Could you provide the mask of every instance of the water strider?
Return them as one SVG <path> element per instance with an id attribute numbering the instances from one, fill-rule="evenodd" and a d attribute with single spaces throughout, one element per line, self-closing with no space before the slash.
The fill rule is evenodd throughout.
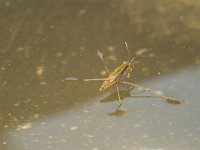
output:
<path id="1" fill-rule="evenodd" d="M 128 54 L 129 60 L 127 61 L 125 61 L 112 72 L 109 71 L 108 67 L 107 67 L 103 58 L 103 55 L 99 50 L 97 54 L 101 59 L 101 60 L 107 72 L 108 76 L 107 78 L 93 79 L 83 79 L 83 81 L 103 81 L 102 85 L 101 85 L 99 90 L 102 91 L 108 88 L 113 85 L 115 85 L 117 90 L 119 106 L 117 107 L 120 108 L 121 106 L 121 101 L 118 84 L 121 83 L 128 85 L 130 85 L 144 92 L 149 92 L 155 95 L 160 98 L 164 98 L 166 100 L 170 103 L 177 104 L 183 103 L 185 101 L 166 96 L 153 90 L 139 85 L 124 81 L 123 80 L 126 76 L 128 79 L 131 75 L 131 71 L 132 72 L 136 64 L 136 62 L 134 62 L 134 56 L 131 60 L 130 57 L 130 51 L 129 51 L 127 43 L 125 42 L 126 47 Z M 65 79 L 68 80 L 70 79 Z"/>

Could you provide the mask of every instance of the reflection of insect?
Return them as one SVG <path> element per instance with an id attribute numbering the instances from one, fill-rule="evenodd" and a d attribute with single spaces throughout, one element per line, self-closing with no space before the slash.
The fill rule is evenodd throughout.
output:
<path id="1" fill-rule="evenodd" d="M 121 83 L 133 86 L 134 87 L 145 92 L 149 92 L 161 98 L 163 98 L 169 102 L 170 103 L 179 104 L 183 102 L 182 100 L 175 99 L 164 95 L 160 93 L 158 93 L 148 88 L 135 84 L 128 82 L 122 81 L 126 75 L 129 79 L 131 73 L 133 70 L 136 64 L 136 62 L 134 62 L 134 56 L 131 60 L 130 57 L 130 51 L 129 51 L 127 43 L 125 41 L 126 48 L 128 52 L 129 58 L 129 60 L 127 61 L 125 61 L 112 72 L 110 74 L 110 72 L 104 61 L 103 56 L 103 54 L 99 51 L 98 50 L 98 55 L 101 59 L 107 72 L 108 76 L 107 78 L 97 79 L 85 79 L 82 81 L 104 81 L 101 86 L 99 90 L 102 91 L 106 89 L 114 84 L 116 85 L 118 96 L 119 107 L 117 108 L 120 108 L 121 104 L 121 99 L 120 97 L 118 83 Z M 69 80 L 68 78 L 67 80 Z"/>

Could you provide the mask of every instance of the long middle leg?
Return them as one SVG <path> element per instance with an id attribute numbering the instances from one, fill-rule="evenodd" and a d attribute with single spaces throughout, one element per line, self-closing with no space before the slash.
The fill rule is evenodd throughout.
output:
<path id="1" fill-rule="evenodd" d="M 172 101 L 182 103 L 185 101 L 183 100 L 181 100 L 169 97 L 162 94 L 156 92 L 151 89 L 144 87 L 140 85 L 135 84 L 128 82 L 123 81 L 122 83 L 121 81 L 121 83 L 134 86 L 147 92 L 149 92 L 161 98 L 163 98 L 168 101 Z"/>

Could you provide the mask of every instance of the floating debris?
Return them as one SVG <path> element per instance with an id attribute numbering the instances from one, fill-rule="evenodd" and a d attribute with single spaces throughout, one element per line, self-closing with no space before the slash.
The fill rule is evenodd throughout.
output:
<path id="1" fill-rule="evenodd" d="M 62 140 L 60 141 L 64 143 L 68 141 L 66 139 L 62 139 Z"/>
<path id="2" fill-rule="evenodd" d="M 8 128 L 9 126 L 10 125 L 6 124 L 5 123 L 4 128 Z"/>
<path id="3" fill-rule="evenodd" d="M 87 13 L 87 9 L 81 9 L 78 13 L 79 16 L 83 15 Z"/>
<path id="4" fill-rule="evenodd" d="M 57 55 L 55 56 L 60 57 L 64 55 L 60 52 L 59 52 L 55 54 Z"/>
<path id="5" fill-rule="evenodd" d="M 24 51 L 25 50 L 24 47 L 19 47 L 15 50 L 18 52 Z"/>
<path id="6" fill-rule="evenodd" d="M 26 123 L 28 124 L 20 125 L 18 126 L 16 130 L 26 130 L 32 128 L 32 123 Z"/>
<path id="7" fill-rule="evenodd" d="M 116 55 L 110 55 L 107 57 L 106 58 L 112 61 L 117 61 L 117 59 Z"/>
<path id="8" fill-rule="evenodd" d="M 4 141 L 4 142 L 1 143 L 4 145 L 6 145 L 8 143 Z"/>
<path id="9" fill-rule="evenodd" d="M 137 56 L 140 56 L 149 51 L 148 50 L 147 48 L 142 48 L 144 49 L 140 49 L 135 52 L 136 57 Z"/>
<path id="10" fill-rule="evenodd" d="M 143 66 L 142 71 L 145 72 L 149 71 L 149 68 L 145 67 L 144 68 Z"/>
<path id="11" fill-rule="evenodd" d="M 65 80 L 79 80 L 75 77 L 66 77 Z"/>
<path id="12" fill-rule="evenodd" d="M 103 70 L 99 73 L 103 76 L 105 76 L 107 74 L 106 70 Z"/>
<path id="13" fill-rule="evenodd" d="M 113 52 L 114 48 L 113 46 L 108 46 L 107 49 L 108 51 Z"/>
<path id="14" fill-rule="evenodd" d="M 41 77 L 44 73 L 44 67 L 43 66 L 39 66 L 37 67 L 35 72 L 38 77 Z"/>
<path id="15" fill-rule="evenodd" d="M 71 131 L 75 131 L 79 129 L 78 128 L 77 126 L 74 126 L 70 128 Z"/>
<path id="16" fill-rule="evenodd" d="M 39 85 L 46 85 L 48 83 L 43 81 L 39 83 L 41 84 Z"/>
<path id="17" fill-rule="evenodd" d="M 3 70 L 7 70 L 5 69 L 7 68 L 2 66 L 0 69 Z"/>
<path id="18" fill-rule="evenodd" d="M 155 54 L 153 53 L 149 53 L 149 57 L 153 58 L 154 56 L 155 58 Z"/>
<path id="19" fill-rule="evenodd" d="M 35 114 L 32 116 L 36 119 L 39 119 L 41 115 L 39 114 Z"/>
<path id="20" fill-rule="evenodd" d="M 83 133 L 83 136 L 90 138 L 93 138 L 94 136 L 89 134 Z"/>
<path id="21" fill-rule="evenodd" d="M 53 136 L 48 136 L 48 139 L 53 139 Z"/>

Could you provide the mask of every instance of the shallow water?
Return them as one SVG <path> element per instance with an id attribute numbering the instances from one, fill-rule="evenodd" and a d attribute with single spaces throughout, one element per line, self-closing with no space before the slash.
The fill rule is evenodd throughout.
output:
<path id="1" fill-rule="evenodd" d="M 123 1 L 83 1 L 79 0 L 73 1 L 62 1 L 56 2 L 52 0 L 47 2 L 18 0 L 20 1 L 2 1 L 0 12 L 0 27 L 1 31 L 0 38 L 0 127 L 0 149 L 7 150 L 44 149 L 88 149 L 97 150 L 104 149 L 163 150 L 178 149 L 185 150 L 189 149 L 196 150 L 200 147 L 200 122 L 198 114 L 200 113 L 199 89 L 200 63 L 200 47 L 199 40 L 200 30 L 199 11 L 200 3 L 194 0 L 168 1 Z M 129 82 L 136 83 L 162 92 L 168 96 L 185 100 L 183 104 L 175 105 L 169 104 L 164 100 L 153 97 L 149 98 L 147 92 L 142 95 L 134 95 L 137 90 L 120 84 L 120 91 L 123 103 L 121 109 L 117 111 L 117 94 L 114 86 L 103 92 L 98 92 L 102 81 L 85 82 L 74 79 L 97 78 L 104 78 L 107 73 L 97 53 L 97 49 L 103 53 L 106 64 L 111 71 L 129 57 L 124 42 L 127 41 L 130 51 L 130 55 L 136 57 L 137 65 Z M 66 82 L 65 78 L 74 80 Z"/>

